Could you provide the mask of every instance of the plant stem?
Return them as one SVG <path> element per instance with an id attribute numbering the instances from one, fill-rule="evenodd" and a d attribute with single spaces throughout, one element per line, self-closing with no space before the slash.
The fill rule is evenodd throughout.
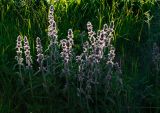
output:
<path id="1" fill-rule="evenodd" d="M 19 73 L 21 81 L 21 83 L 24 87 L 23 75 L 22 77 L 21 65 L 19 65 Z"/>
<path id="2" fill-rule="evenodd" d="M 65 75 L 66 79 L 66 87 L 68 99 L 68 105 L 70 103 L 69 92 L 69 72 L 68 63 L 64 63 L 64 67 L 65 73 L 66 77 Z"/>
<path id="3" fill-rule="evenodd" d="M 28 69 L 29 73 L 30 84 L 30 88 L 32 97 L 33 97 L 33 89 L 32 78 L 31 71 L 29 67 L 29 71 Z"/>

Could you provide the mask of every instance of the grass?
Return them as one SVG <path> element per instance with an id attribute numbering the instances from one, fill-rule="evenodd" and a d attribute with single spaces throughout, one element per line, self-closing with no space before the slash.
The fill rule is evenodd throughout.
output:
<path id="1" fill-rule="evenodd" d="M 21 113 L 23 112 L 28 113 L 32 112 L 33 113 L 160 113 L 160 102 L 158 101 L 160 97 L 159 84 L 159 72 L 155 71 L 152 61 L 152 47 L 154 42 L 160 44 L 159 34 L 160 30 L 160 25 L 158 24 L 160 15 L 156 12 L 160 10 L 159 3 L 152 0 L 140 0 L 131 1 L 113 0 L 112 2 L 105 0 L 60 0 L 54 3 L 54 0 L 50 0 L 48 3 L 42 0 L 33 1 L 35 0 L 22 0 L 25 2 L 21 2 L 17 0 L 1 0 L 0 3 L 0 76 L 0 113 Z M 17 62 L 15 61 L 16 51 L 15 47 L 16 45 L 16 39 L 19 34 L 23 36 L 26 35 L 29 41 L 34 64 L 33 63 L 34 72 L 37 71 L 36 54 L 36 36 L 40 37 L 44 50 L 46 50 L 50 41 L 47 35 L 48 21 L 48 12 L 50 4 L 54 4 L 55 11 L 54 15 L 58 30 L 58 41 L 66 37 L 68 29 L 72 28 L 74 35 L 74 51 L 76 55 L 82 53 L 82 43 L 88 40 L 87 29 L 86 25 L 88 21 L 92 22 L 95 31 L 102 29 L 104 23 L 110 24 L 111 20 L 115 22 L 114 37 L 113 44 L 116 49 L 116 60 L 121 66 L 123 74 L 122 78 L 123 82 L 123 87 L 117 86 L 115 79 L 113 74 L 113 81 L 107 96 L 104 96 L 104 89 L 100 86 L 97 87 L 97 91 L 91 95 L 96 102 L 92 103 L 90 100 L 86 103 L 85 98 L 77 96 L 77 87 L 76 78 L 72 75 L 77 75 L 77 65 L 73 59 L 73 61 L 70 67 L 72 77 L 68 78 L 71 82 L 68 93 L 65 92 L 63 88 L 67 79 L 63 76 L 62 69 L 63 67 L 62 58 L 58 59 L 55 69 L 55 74 L 46 75 L 47 85 L 47 91 L 44 86 L 44 78 L 39 74 L 31 78 L 26 74 L 23 73 L 25 86 L 21 85 L 20 79 L 16 69 L 13 68 Z M 87 67 L 89 72 L 91 68 Z"/>

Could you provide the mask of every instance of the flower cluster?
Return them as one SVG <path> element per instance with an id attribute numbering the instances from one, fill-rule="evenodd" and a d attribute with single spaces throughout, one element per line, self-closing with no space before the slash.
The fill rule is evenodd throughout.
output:
<path id="1" fill-rule="evenodd" d="M 87 101 L 90 107 L 90 102 L 97 103 L 98 101 L 99 94 L 102 95 L 108 96 L 108 92 L 112 93 L 110 85 L 113 86 L 117 85 L 117 81 L 112 84 L 111 79 L 118 80 L 122 84 L 121 76 L 116 76 L 122 74 L 122 72 L 119 64 L 115 62 L 115 49 L 113 45 L 112 46 L 112 41 L 114 37 L 113 32 L 114 34 L 114 21 L 109 25 L 105 24 L 101 30 L 94 32 L 92 23 L 90 22 L 87 23 L 88 36 L 88 40 L 83 45 L 83 52 L 78 56 L 76 56 L 76 60 L 78 65 L 74 62 L 74 55 L 73 50 L 74 42 L 73 37 L 74 37 L 72 29 L 69 28 L 67 38 L 60 40 L 60 44 L 57 40 L 57 29 L 53 14 L 54 14 L 54 8 L 52 4 L 49 9 L 49 13 L 48 17 L 49 21 L 48 32 L 48 37 L 50 38 L 50 42 L 47 50 L 43 53 L 43 48 L 41 43 L 41 39 L 37 36 L 36 41 L 37 62 L 39 69 L 35 74 L 33 70 L 31 72 L 27 70 L 29 73 L 31 94 L 33 94 L 32 88 L 32 76 L 41 74 L 43 78 L 43 85 L 48 95 L 50 90 L 50 85 L 52 81 L 50 77 L 46 77 L 49 75 L 65 75 L 66 78 L 62 77 L 62 82 L 64 88 L 67 92 L 64 97 L 68 96 L 67 101 L 70 102 L 70 91 L 72 91 L 73 85 L 77 88 L 78 94 L 80 96 L 84 96 Z M 27 69 L 32 69 L 32 55 L 31 57 L 29 42 L 26 36 L 24 36 L 24 49 L 26 64 Z M 17 54 L 16 58 L 18 62 L 20 75 L 22 75 L 21 73 L 25 72 L 26 70 L 21 70 L 21 65 L 23 65 L 22 50 L 21 52 L 22 46 L 22 40 L 21 36 L 17 36 L 17 44 L 16 48 L 17 50 Z M 159 54 L 159 50 L 156 45 L 154 47 L 153 56 L 154 62 L 158 62 L 157 61 L 160 55 Z M 60 56 L 61 54 L 63 65 L 63 69 L 61 66 Z M 20 76 L 22 81 L 23 83 L 23 76 Z M 58 82 L 59 80 L 61 77 L 58 77 Z M 85 101 L 82 97 L 81 100 Z M 104 91 L 100 90 L 104 88 Z M 114 94 L 115 92 L 117 90 L 114 90 Z M 58 51 L 61 49 L 61 52 Z M 113 77 L 111 76 L 116 75 Z M 66 79 L 66 84 L 65 82 Z"/>
<path id="2" fill-rule="evenodd" d="M 97 62 L 97 64 L 100 60 L 101 59 L 103 58 L 103 51 L 105 47 L 105 40 L 106 38 L 103 32 L 104 31 L 100 31 L 100 33 L 98 37 L 96 38 L 98 38 L 95 44 L 94 45 L 94 49 L 93 53 L 95 62 Z"/>
<path id="3" fill-rule="evenodd" d="M 37 62 L 38 62 L 40 66 L 40 71 L 42 68 L 44 57 L 43 52 L 43 48 L 41 44 L 41 41 L 39 37 L 36 38 L 36 42 L 37 56 Z"/>
<path id="4" fill-rule="evenodd" d="M 91 53 L 93 53 L 89 55 L 89 58 L 90 62 L 94 62 L 96 63 L 100 62 L 100 61 L 103 57 L 104 52 L 105 48 L 110 46 L 111 42 L 111 41 L 113 37 L 114 22 L 111 22 L 110 26 L 109 28 L 107 24 L 104 24 L 103 29 L 98 31 L 97 33 L 97 37 L 95 37 L 95 32 L 93 32 L 93 27 L 90 21 L 89 23 L 88 21 L 87 26 L 89 39 L 91 43 L 92 47 L 89 47 L 93 50 L 92 51 Z"/>
<path id="5" fill-rule="evenodd" d="M 72 47 L 74 43 L 73 40 L 73 32 L 70 28 L 68 31 L 68 34 L 67 39 L 64 39 L 60 41 L 62 47 L 61 58 L 62 56 L 64 60 L 65 61 L 63 62 L 68 64 L 70 57 L 71 59 L 72 53 Z"/>
<path id="6" fill-rule="evenodd" d="M 88 99 L 92 100 L 91 93 L 92 93 L 93 85 L 101 84 L 100 83 L 98 80 L 100 76 L 97 75 L 102 74 L 99 66 L 100 66 L 100 61 L 104 61 L 106 62 L 106 57 L 105 59 L 104 54 L 106 51 L 107 53 L 106 48 L 108 48 L 108 59 L 106 65 L 107 63 L 108 68 L 107 69 L 107 73 L 104 80 L 109 80 L 112 78 L 113 68 L 113 67 L 115 68 L 115 72 L 119 75 L 121 75 L 122 72 L 120 67 L 119 64 L 114 62 L 115 54 L 115 49 L 111 42 L 112 42 L 114 29 L 114 22 L 111 22 L 110 26 L 109 26 L 106 24 L 105 23 L 102 30 L 98 30 L 98 31 L 96 34 L 93 30 L 93 26 L 90 21 L 89 23 L 88 21 L 87 26 L 89 42 L 87 40 L 83 45 L 83 51 L 80 55 L 76 57 L 76 60 L 79 65 L 78 64 L 79 68 L 78 76 L 77 77 L 79 82 L 78 95 L 83 94 L 85 94 Z M 116 77 L 119 79 L 122 84 L 122 80 L 120 78 L 120 76 Z"/>
<path id="7" fill-rule="evenodd" d="M 32 68 L 32 59 L 30 53 L 30 48 L 28 40 L 26 36 L 24 36 L 24 48 L 26 60 L 27 68 Z"/>
<path id="8" fill-rule="evenodd" d="M 19 35 L 17 38 L 17 42 L 16 47 L 17 51 L 15 52 L 17 52 L 17 56 L 15 57 L 19 65 L 23 65 L 22 51 L 21 48 L 22 50 L 22 37 Z"/>
<path id="9" fill-rule="evenodd" d="M 48 29 L 48 35 L 51 39 L 50 40 L 50 45 L 56 44 L 57 42 L 57 36 L 56 23 L 54 19 L 53 13 L 54 15 L 54 8 L 52 4 L 49 9 L 49 13 L 48 18 L 49 22 L 48 20 L 49 24 Z"/>

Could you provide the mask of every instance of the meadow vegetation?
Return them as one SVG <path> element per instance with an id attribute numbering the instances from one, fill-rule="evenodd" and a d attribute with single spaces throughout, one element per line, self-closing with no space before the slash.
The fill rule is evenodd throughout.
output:
<path id="1" fill-rule="evenodd" d="M 159 113 L 160 111 L 160 54 L 160 2 L 153 0 L 79 0 L 20 0 L 1 0 L 0 3 L 0 86 L 0 113 L 87 113 Z"/>

